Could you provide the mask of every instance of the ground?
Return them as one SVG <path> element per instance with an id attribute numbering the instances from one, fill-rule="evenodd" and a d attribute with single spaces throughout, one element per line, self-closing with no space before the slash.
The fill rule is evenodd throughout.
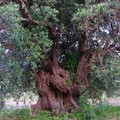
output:
<path id="1" fill-rule="evenodd" d="M 5 103 L 7 109 L 14 108 L 14 109 L 19 108 L 24 108 L 28 107 L 28 108 L 32 105 L 30 104 L 35 104 L 36 102 L 37 101 L 32 101 L 28 100 L 24 102 L 25 101 L 19 100 L 21 101 L 16 102 L 12 100 L 6 100 Z M 116 98 L 107 98 L 106 100 L 105 98 L 105 103 L 109 104 L 110 105 L 116 106 L 120 106 L 120 99 Z M 90 101 L 91 101 L 91 100 L 90 99 Z"/>
<path id="2" fill-rule="evenodd" d="M 36 103 L 34 102 L 27 101 L 24 105 L 24 102 L 22 101 L 17 102 L 20 104 L 16 104 L 16 102 L 7 100 L 6 103 L 7 110 L 3 112 L 3 110 L 0 114 L 0 120 L 120 120 L 120 99 L 107 99 L 104 101 L 109 103 L 109 105 L 107 104 L 95 106 L 92 105 L 90 108 L 86 106 L 83 111 L 79 111 L 71 113 L 63 114 L 56 115 L 52 113 L 44 111 L 39 112 L 35 117 L 31 117 L 30 115 L 31 113 L 30 109 L 30 105 Z M 15 109 L 9 109 L 11 108 L 11 107 Z M 22 108 L 20 109 L 16 109 L 17 108 Z"/>
<path id="3" fill-rule="evenodd" d="M 36 116 L 30 116 L 30 110 L 28 109 L 11 110 L 9 112 L 9 110 L 5 112 L 1 112 L 0 115 L 0 120 L 120 120 L 120 107 L 106 106 L 100 105 L 102 106 L 92 107 L 91 112 L 90 111 L 88 112 L 89 111 L 84 112 L 84 111 L 79 112 L 78 110 L 78 112 L 74 112 L 70 114 L 69 113 L 65 114 L 60 114 L 54 115 L 49 112 L 43 111 L 39 112 Z"/>

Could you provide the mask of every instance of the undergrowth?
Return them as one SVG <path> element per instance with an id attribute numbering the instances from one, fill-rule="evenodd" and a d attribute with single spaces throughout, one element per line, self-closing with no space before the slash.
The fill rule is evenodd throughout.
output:
<path id="1" fill-rule="evenodd" d="M 30 111 L 27 109 L 11 110 L 5 112 L 5 111 L 0 113 L 0 120 L 120 120 L 120 107 L 100 105 L 98 106 L 91 106 L 90 110 L 82 111 L 78 111 L 70 114 L 66 114 L 52 115 L 48 112 L 44 111 L 39 112 L 35 117 L 31 117 L 30 115 Z"/>

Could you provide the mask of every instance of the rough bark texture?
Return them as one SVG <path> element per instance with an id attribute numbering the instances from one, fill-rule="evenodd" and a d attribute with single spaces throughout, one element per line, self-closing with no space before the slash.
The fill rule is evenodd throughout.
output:
<path id="1" fill-rule="evenodd" d="M 78 107 L 78 106 L 74 99 L 71 91 L 71 87 L 67 85 L 66 81 L 69 77 L 69 75 L 68 71 L 63 69 L 59 66 L 55 42 L 57 33 L 53 27 L 49 28 L 49 36 L 52 41 L 53 39 L 53 43 L 51 51 L 52 55 L 48 57 L 47 61 L 45 61 L 46 67 L 50 69 L 47 71 L 40 71 L 37 73 L 36 86 L 38 90 L 39 96 L 39 98 L 37 104 L 32 106 L 32 107 L 33 115 L 41 109 L 49 110 L 50 111 L 54 111 L 54 109 L 57 113 L 64 112 L 66 111 L 66 107 L 70 106 L 72 105 L 76 110 Z"/>
<path id="2" fill-rule="evenodd" d="M 87 77 L 89 70 L 90 64 L 90 60 L 95 54 L 96 53 L 88 54 L 88 50 L 85 47 L 86 35 L 84 32 L 81 36 L 79 43 L 79 50 L 80 54 L 78 62 L 77 70 L 76 71 L 76 75 L 71 86 L 67 85 L 67 84 L 66 80 L 69 78 L 69 74 L 67 70 L 62 69 L 59 65 L 56 47 L 56 35 L 58 34 L 54 28 L 55 27 L 49 27 L 49 36 L 53 43 L 51 50 L 52 55 L 48 56 L 47 58 L 49 58 L 45 61 L 45 65 L 50 69 L 46 71 L 40 71 L 37 73 L 36 86 L 38 90 L 39 96 L 39 97 L 38 101 L 36 105 L 32 106 L 33 114 L 34 114 L 40 110 L 43 109 L 51 111 L 54 110 L 58 113 L 68 111 L 68 108 L 72 106 L 72 109 L 76 109 L 78 108 L 78 104 L 77 103 L 79 99 L 80 95 L 80 89 L 78 83 L 79 80 L 82 80 L 84 88 L 87 88 L 88 86 L 88 82 Z"/>
<path id="3" fill-rule="evenodd" d="M 57 52 L 56 45 L 56 37 L 58 33 L 56 31 L 54 27 L 48 27 L 49 31 L 49 38 L 52 40 L 53 44 L 51 48 L 51 53 L 48 57 L 47 55 L 47 61 L 46 59 L 45 64 L 49 70 L 45 71 L 40 71 L 37 73 L 36 86 L 38 90 L 39 96 L 39 97 L 38 101 L 36 105 L 32 106 L 33 114 L 34 114 L 40 110 L 41 109 L 49 110 L 50 111 L 54 110 L 58 113 L 68 111 L 68 108 L 72 107 L 72 109 L 77 109 L 78 107 L 78 103 L 77 105 L 80 95 L 80 87 L 78 83 L 78 81 L 82 80 L 83 85 L 81 86 L 84 88 L 88 88 L 89 84 L 88 83 L 87 76 L 89 72 L 90 64 L 90 60 L 95 58 L 97 55 L 97 51 L 89 52 L 85 44 L 86 39 L 87 40 L 85 32 L 81 34 L 81 36 L 79 42 L 79 51 L 80 55 L 78 61 L 77 69 L 76 70 L 76 74 L 71 86 L 68 85 L 66 81 L 68 78 L 69 80 L 69 74 L 67 70 L 62 69 L 59 65 Z M 91 88 L 91 93 L 93 93 L 93 91 Z"/>
<path id="4" fill-rule="evenodd" d="M 40 71 L 38 74 L 38 76 L 36 82 L 36 86 L 38 90 L 39 94 L 39 98 L 40 97 L 38 100 L 38 101 L 36 105 L 32 106 L 33 112 L 34 113 L 38 112 L 41 109 L 50 110 L 50 111 L 54 110 L 58 113 L 66 111 L 65 110 L 65 106 L 67 103 L 68 102 L 72 104 L 74 108 L 77 108 L 77 105 L 75 101 L 73 100 L 70 87 L 66 85 L 66 80 L 68 76 L 68 72 L 65 70 L 64 70 L 58 66 L 54 66 L 53 64 L 52 69 L 52 73 L 47 73 L 43 71 Z"/>
<path id="5" fill-rule="evenodd" d="M 74 81 L 75 82 L 81 79 L 83 80 L 83 84 L 86 88 L 88 86 L 88 82 L 87 77 L 89 69 L 90 64 L 89 59 L 89 55 L 86 48 L 85 47 L 85 42 L 87 38 L 86 37 L 86 33 L 82 33 L 82 34 L 79 41 L 79 50 L 80 56 L 78 62 L 78 64 L 76 72 L 76 77 Z"/>

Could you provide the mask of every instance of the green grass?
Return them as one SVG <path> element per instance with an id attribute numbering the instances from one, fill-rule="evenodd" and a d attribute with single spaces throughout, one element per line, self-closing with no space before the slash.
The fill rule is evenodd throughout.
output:
<path id="1" fill-rule="evenodd" d="M 64 114 L 56 115 L 52 116 L 49 112 L 43 111 L 42 111 L 35 116 L 36 117 L 31 117 L 30 114 L 29 110 L 27 109 L 13 110 L 12 112 L 12 110 L 4 112 L 1 112 L 0 115 L 0 120 L 120 120 L 120 107 L 107 106 L 101 105 L 96 107 L 91 107 L 89 112 L 85 111 L 87 112 L 81 111 L 83 112 L 77 112 L 70 114 Z"/>
<path id="2" fill-rule="evenodd" d="M 115 107 L 111 106 L 100 106 L 97 108 L 95 108 L 96 119 L 94 120 L 120 120 L 120 107 L 117 107 L 113 106 Z"/>

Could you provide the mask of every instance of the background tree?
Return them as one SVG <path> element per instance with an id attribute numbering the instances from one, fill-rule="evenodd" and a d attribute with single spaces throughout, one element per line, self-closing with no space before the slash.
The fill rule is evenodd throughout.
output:
<path id="1" fill-rule="evenodd" d="M 104 1 L 77 1 L 69 0 L 65 1 L 63 0 L 59 1 L 53 0 L 43 0 L 45 1 L 37 0 L 28 1 L 20 0 L 14 0 L 12 4 L 5 0 L 6 1 L 1 2 L 0 13 L 1 30 L 0 33 L 1 37 L 0 42 L 1 53 L 1 67 L 4 63 L 6 67 L 5 77 L 2 70 L 1 75 L 1 80 L 4 84 L 8 86 L 5 91 L 9 88 L 11 92 L 6 92 L 4 97 L 7 97 L 13 95 L 21 97 L 20 96 L 22 92 L 30 90 L 33 82 L 34 82 L 38 92 L 39 98 L 36 104 L 32 106 L 33 114 L 37 112 L 42 109 L 49 110 L 51 111 L 55 109 L 58 113 L 68 110 L 69 106 L 73 109 L 77 109 L 79 99 L 84 91 L 88 90 L 92 98 L 100 96 L 104 91 L 111 91 L 111 86 L 117 89 L 116 83 L 119 79 L 119 67 L 115 67 L 120 63 L 116 59 L 117 65 L 112 58 L 118 59 L 120 47 L 119 37 L 119 19 L 118 15 L 119 9 L 119 2 L 111 1 L 108 2 Z M 2 62 L 4 59 L 8 59 L 6 63 Z M 6 80 L 9 83 L 5 83 Z M 109 66 L 112 65 L 112 68 Z"/>

